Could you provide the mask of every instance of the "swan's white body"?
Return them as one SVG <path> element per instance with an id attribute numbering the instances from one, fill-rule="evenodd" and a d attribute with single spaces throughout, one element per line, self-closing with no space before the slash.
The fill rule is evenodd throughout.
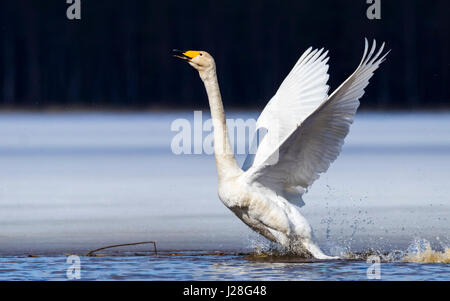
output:
<path id="1" fill-rule="evenodd" d="M 384 45 L 375 53 L 376 44 L 374 40 L 370 53 L 366 39 L 365 50 L 361 63 L 353 74 L 334 92 L 329 96 L 327 83 L 328 77 L 327 52 L 310 48 L 302 55 L 275 95 L 269 102 L 257 120 L 257 129 L 265 129 L 266 133 L 258 147 L 256 154 L 248 156 L 242 170 L 237 164 L 228 137 L 223 106 L 218 84 L 214 60 L 207 52 L 199 51 L 178 52 L 177 56 L 185 60 L 198 71 L 207 91 L 214 129 L 214 146 L 218 177 L 218 194 L 221 201 L 245 223 L 252 229 L 271 240 L 300 253 L 311 255 L 319 259 L 330 259 L 313 243 L 311 227 L 298 210 L 298 206 L 302 201 L 301 197 L 304 192 L 329 166 L 338 156 L 366 86 L 373 73 L 385 59 L 386 54 L 381 56 Z"/>

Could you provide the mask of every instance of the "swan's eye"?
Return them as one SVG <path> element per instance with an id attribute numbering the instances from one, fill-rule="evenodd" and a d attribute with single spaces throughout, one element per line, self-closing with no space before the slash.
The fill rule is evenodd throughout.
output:
<path id="1" fill-rule="evenodd" d="M 202 56 L 202 53 L 200 53 L 200 56 Z"/>

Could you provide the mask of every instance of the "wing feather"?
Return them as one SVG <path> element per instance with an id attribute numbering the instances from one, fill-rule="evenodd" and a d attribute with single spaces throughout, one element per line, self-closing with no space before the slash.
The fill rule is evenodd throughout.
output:
<path id="1" fill-rule="evenodd" d="M 338 157 L 356 111 L 360 104 L 359 100 L 362 96 L 374 72 L 386 58 L 387 53 L 383 55 L 384 43 L 375 54 L 376 43 L 374 39 L 370 52 L 366 38 L 365 43 L 365 50 L 360 64 L 352 75 L 325 100 L 321 105 L 308 115 L 303 122 L 293 129 L 290 135 L 286 136 L 280 145 L 266 160 L 258 165 L 254 164 L 244 175 L 248 181 L 261 183 L 274 189 L 279 193 L 285 195 L 289 191 L 290 199 L 292 199 L 292 188 L 300 186 L 302 188 L 298 196 L 300 197 L 303 189 L 307 189 L 320 175 L 327 170 L 332 162 Z"/>
<path id="2" fill-rule="evenodd" d="M 261 129 L 265 129 L 263 138 L 259 137 L 254 137 L 259 143 L 256 154 L 249 154 L 244 162 L 243 169 L 246 170 L 251 166 L 260 165 L 279 147 L 281 142 L 289 136 L 296 127 L 300 124 L 327 99 L 329 89 L 327 82 L 329 77 L 328 72 L 328 63 L 327 51 L 309 48 L 304 52 L 291 71 L 282 83 L 280 87 L 274 96 L 268 103 L 258 119 L 256 126 L 256 133 L 259 133 Z"/>

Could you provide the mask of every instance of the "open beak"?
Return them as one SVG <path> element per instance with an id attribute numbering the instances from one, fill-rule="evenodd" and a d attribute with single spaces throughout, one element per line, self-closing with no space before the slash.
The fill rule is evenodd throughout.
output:
<path id="1" fill-rule="evenodd" d="M 192 58 L 188 56 L 182 51 L 177 49 L 173 49 L 173 57 L 175 57 L 185 61 L 190 61 Z"/>

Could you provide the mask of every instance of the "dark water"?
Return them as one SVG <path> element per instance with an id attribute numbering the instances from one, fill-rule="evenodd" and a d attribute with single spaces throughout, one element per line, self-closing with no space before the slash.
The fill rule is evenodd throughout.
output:
<path id="1" fill-rule="evenodd" d="M 245 255 L 203 255 L 199 253 L 185 255 L 133 256 L 80 257 L 80 272 L 81 280 L 185 280 L 191 281 L 200 280 L 342 280 L 364 280 L 377 281 L 368 278 L 367 271 L 371 264 L 361 260 L 356 261 L 346 260 L 307 262 L 268 262 L 251 260 Z M 71 267 L 73 262 L 67 263 L 67 256 L 41 256 L 39 257 L 8 257 L 0 258 L 0 280 L 70 280 L 67 276 L 67 269 Z M 380 280 L 450 280 L 450 265 L 441 263 L 424 263 L 380 262 Z"/>

